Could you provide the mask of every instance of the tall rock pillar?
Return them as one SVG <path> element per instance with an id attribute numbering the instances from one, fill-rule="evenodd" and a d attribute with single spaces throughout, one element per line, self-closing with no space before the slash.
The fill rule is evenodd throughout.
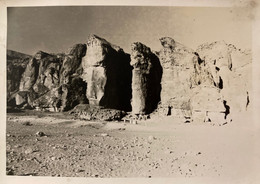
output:
<path id="1" fill-rule="evenodd" d="M 131 66 L 133 66 L 132 77 L 132 114 L 147 114 L 152 112 L 157 106 L 160 99 L 160 92 L 161 88 L 160 84 L 162 72 L 162 69 L 159 60 L 157 56 L 151 52 L 150 48 L 141 43 L 137 42 L 132 44 L 131 49 Z"/>

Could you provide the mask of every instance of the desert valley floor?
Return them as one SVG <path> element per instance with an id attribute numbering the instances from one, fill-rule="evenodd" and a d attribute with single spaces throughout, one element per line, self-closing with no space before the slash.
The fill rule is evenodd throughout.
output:
<path id="1" fill-rule="evenodd" d="M 243 181 L 257 176 L 256 167 L 256 162 L 259 158 L 256 156 L 259 151 L 256 146 L 257 135 L 253 123 L 250 123 L 247 117 L 242 115 L 230 123 L 223 125 L 199 123 L 184 123 L 177 119 L 167 118 L 169 117 L 143 121 L 134 124 L 119 122 L 84 121 L 75 119 L 70 115 L 65 115 L 61 113 L 53 113 L 29 111 L 22 113 L 7 113 L 7 119 L 6 136 L 7 166 L 6 175 L 33 176 L 78 177 L 173 177 L 203 177 L 226 178 Z"/>

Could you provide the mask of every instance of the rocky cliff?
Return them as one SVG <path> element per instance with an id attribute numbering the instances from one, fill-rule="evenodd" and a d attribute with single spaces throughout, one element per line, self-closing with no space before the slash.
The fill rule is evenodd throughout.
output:
<path id="1" fill-rule="evenodd" d="M 102 106 L 107 108 L 111 108 L 125 110 L 130 110 L 131 108 L 130 102 L 131 98 L 131 81 L 132 75 L 130 63 L 130 56 L 123 51 L 120 47 L 114 45 L 99 37 L 95 35 L 91 35 L 88 39 L 87 44 L 87 50 L 86 55 L 83 59 L 82 63 L 83 71 L 82 78 L 87 84 L 87 91 L 86 95 L 91 105 L 97 105 Z"/>
<path id="2" fill-rule="evenodd" d="M 7 50 L 7 105 L 15 106 L 15 96 L 16 94 L 19 90 L 20 80 L 30 59 L 31 59 L 31 56 L 14 51 L 10 50 Z"/>
<path id="3" fill-rule="evenodd" d="M 86 103 L 87 101 L 85 95 L 86 87 L 86 83 L 78 76 L 82 73 L 81 64 L 81 58 L 85 55 L 86 51 L 86 45 L 82 44 L 76 44 L 68 50 L 66 54 L 51 54 L 41 51 L 37 52 L 34 56 L 30 58 L 27 64 L 21 77 L 17 82 L 19 82 L 19 91 L 15 95 L 15 102 L 18 107 L 42 109 L 54 111 L 60 111 L 72 109 L 75 106 L 80 103 Z"/>
<path id="4" fill-rule="evenodd" d="M 39 51 L 33 57 L 12 51 L 8 51 L 7 60 L 7 83 L 8 105 L 41 109 L 47 109 L 57 111 L 67 111 L 79 104 L 90 104 L 89 108 L 104 112 L 112 112 L 111 109 L 131 111 L 135 115 L 141 115 L 153 113 L 157 113 L 161 116 L 169 116 L 183 118 L 184 122 L 215 122 L 224 123 L 229 122 L 236 113 L 244 112 L 250 109 L 252 88 L 251 81 L 252 66 L 251 64 L 252 58 L 250 51 L 243 51 L 230 44 L 221 41 L 202 45 L 195 51 L 177 42 L 168 36 L 159 39 L 163 48 L 158 52 L 154 52 L 147 46 L 139 42 L 132 43 L 131 54 L 124 53 L 123 49 L 95 35 L 90 35 L 86 43 L 73 45 L 65 54 L 51 54 Z M 103 108 L 111 110 L 106 111 Z M 112 111 L 116 113 L 121 111 Z"/>

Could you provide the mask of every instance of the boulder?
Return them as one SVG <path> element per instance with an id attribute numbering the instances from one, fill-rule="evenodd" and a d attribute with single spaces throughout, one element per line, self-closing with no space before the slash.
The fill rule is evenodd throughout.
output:
<path id="1" fill-rule="evenodd" d="M 86 56 L 82 60 L 83 73 L 82 76 L 83 80 L 87 83 L 87 90 L 86 95 L 91 105 L 95 105 L 102 106 L 109 108 L 125 110 L 130 110 L 131 108 L 130 104 L 131 94 L 131 74 L 130 57 L 119 47 L 111 44 L 104 39 L 100 38 L 96 35 L 92 35 L 88 39 Z"/>
<path id="2" fill-rule="evenodd" d="M 130 63 L 133 68 L 132 81 L 132 114 L 146 114 L 150 113 L 157 108 L 158 103 L 160 100 L 160 95 L 161 87 L 160 83 L 162 74 L 162 68 L 158 58 L 155 54 L 151 52 L 150 48 L 139 42 L 137 42 L 132 44 L 131 49 L 131 63 Z"/>

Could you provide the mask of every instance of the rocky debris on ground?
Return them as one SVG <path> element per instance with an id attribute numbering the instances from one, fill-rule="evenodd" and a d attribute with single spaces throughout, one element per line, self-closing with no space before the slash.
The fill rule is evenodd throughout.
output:
<path id="1" fill-rule="evenodd" d="M 86 55 L 83 59 L 82 63 L 83 71 L 82 78 L 87 84 L 87 91 L 86 96 L 88 100 L 90 105 L 99 105 L 108 108 L 127 110 L 131 109 L 130 103 L 131 95 L 131 75 L 132 77 L 130 62 L 130 57 L 119 47 L 111 44 L 105 40 L 95 35 L 91 35 L 88 39 L 87 44 L 87 50 Z"/>
<path id="2" fill-rule="evenodd" d="M 73 109 L 68 113 L 75 115 L 78 118 L 85 120 L 92 120 L 111 121 L 118 121 L 122 119 L 126 114 L 124 111 L 112 109 L 109 109 L 98 106 L 95 106 L 87 104 L 79 104 Z"/>
<path id="3" fill-rule="evenodd" d="M 36 131 L 36 136 L 41 137 L 45 136 L 47 135 L 43 132 L 39 131 L 37 133 Z"/>
<path id="4" fill-rule="evenodd" d="M 155 54 L 151 52 L 150 48 L 139 42 L 137 42 L 132 44 L 131 49 L 131 66 L 133 66 L 132 77 L 132 114 L 148 114 L 152 112 L 157 106 L 160 99 L 161 84 L 160 84 L 162 73 L 162 69 L 158 58 Z"/>

